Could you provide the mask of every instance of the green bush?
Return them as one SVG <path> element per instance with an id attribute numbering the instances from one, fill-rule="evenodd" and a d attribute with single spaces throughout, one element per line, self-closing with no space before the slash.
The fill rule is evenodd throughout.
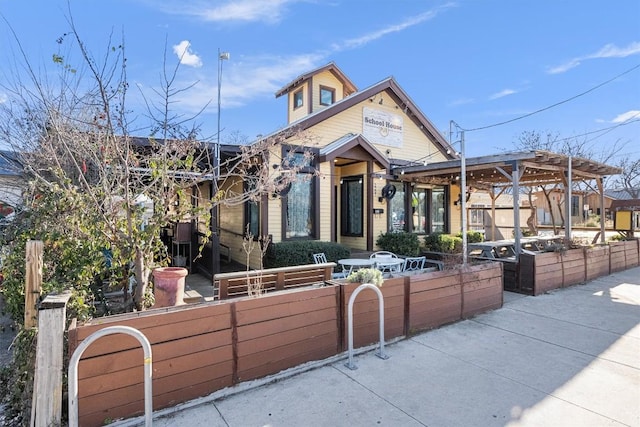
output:
<path id="1" fill-rule="evenodd" d="M 381 233 L 376 242 L 377 246 L 382 250 L 389 251 L 402 256 L 417 256 L 420 251 L 420 245 L 418 237 L 416 234 L 404 232 L 388 232 L 386 233 Z"/>
<path id="2" fill-rule="evenodd" d="M 467 232 L 467 242 L 470 243 L 479 243 L 484 241 L 484 235 L 483 233 L 479 231 L 474 231 L 472 230 Z M 456 237 L 462 239 L 462 234 L 461 232 L 456 235 Z"/>
<path id="3" fill-rule="evenodd" d="M 350 257 L 350 249 L 343 245 L 333 242 L 306 240 L 300 241 L 288 241 L 271 244 L 268 249 L 263 260 L 265 268 L 273 268 L 309 264 L 314 264 L 313 254 L 318 253 L 325 253 L 328 262 L 335 262 L 339 259 Z"/>
<path id="4" fill-rule="evenodd" d="M 433 233 L 425 236 L 425 249 L 429 251 L 447 253 L 454 253 L 461 252 L 462 248 L 462 238 L 457 236 L 441 233 Z"/>

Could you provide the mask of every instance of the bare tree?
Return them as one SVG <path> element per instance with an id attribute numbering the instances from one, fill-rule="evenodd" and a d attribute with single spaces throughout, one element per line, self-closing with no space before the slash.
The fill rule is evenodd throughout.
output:
<path id="1" fill-rule="evenodd" d="M 622 169 L 622 173 L 614 179 L 614 184 L 628 193 L 629 198 L 636 199 L 640 198 L 640 159 L 634 159 L 627 157 L 625 157 L 616 165 Z"/>
<path id="2" fill-rule="evenodd" d="M 194 123 L 197 116 L 185 117 L 171 110 L 173 99 L 186 89 L 175 87 L 180 64 L 170 68 L 165 58 L 160 87 L 154 90 L 154 98 L 146 98 L 146 125 L 140 126 L 140 118 L 129 109 L 127 72 L 124 37 L 117 44 L 110 38 L 105 54 L 100 58 L 94 57 L 76 30 L 73 20 L 69 19 L 70 31 L 58 40 L 60 46 L 80 54 L 77 63 L 71 54 L 58 52 L 52 56 L 58 78 L 38 73 L 28 60 L 16 38 L 23 73 L 16 74 L 13 83 L 4 87 L 10 99 L 0 107 L 0 141 L 21 154 L 33 195 L 46 193 L 73 206 L 74 220 L 59 223 L 55 212 L 50 212 L 49 225 L 77 239 L 102 239 L 121 264 L 132 265 L 137 285 L 134 300 L 137 308 L 141 310 L 152 268 L 167 263 L 166 252 L 160 238 L 161 228 L 177 221 L 195 218 L 207 225 L 205 233 L 209 236 L 210 213 L 216 204 L 232 205 L 260 200 L 262 194 L 276 194 L 294 180 L 301 165 L 288 157 L 280 158 L 281 146 L 294 139 L 300 148 L 310 141 L 309 136 L 295 130 L 276 134 L 252 144 L 238 147 L 237 154 L 216 165 L 213 144 L 199 139 L 199 127 Z M 199 192 L 203 182 L 215 182 L 218 190 L 212 198 Z M 226 181 L 248 181 L 242 191 L 232 191 Z M 305 158 L 312 156 L 309 150 L 303 150 Z M 134 136 L 144 131 L 145 137 Z"/>
<path id="3" fill-rule="evenodd" d="M 619 139 L 608 145 L 603 150 L 601 145 L 597 145 L 600 149 L 596 150 L 593 142 L 585 137 L 579 138 L 580 137 L 559 138 L 559 134 L 547 131 L 544 133 L 537 131 L 524 131 L 519 135 L 514 143 L 517 150 L 541 150 L 559 153 L 569 156 L 595 160 L 604 163 L 611 161 L 612 158 L 623 150 L 627 143 Z M 550 213 L 554 234 L 558 233 L 551 197 L 551 193 L 558 189 L 557 183 L 539 186 L 545 198 Z M 560 218 L 562 228 L 565 224 L 565 219 L 563 210 L 564 202 L 564 194 L 556 199 L 557 206 Z M 585 183 L 585 187 L 593 187 L 589 183 Z M 527 223 L 534 220 L 530 217 L 527 221 Z M 577 186 L 583 185 L 577 182 Z"/>

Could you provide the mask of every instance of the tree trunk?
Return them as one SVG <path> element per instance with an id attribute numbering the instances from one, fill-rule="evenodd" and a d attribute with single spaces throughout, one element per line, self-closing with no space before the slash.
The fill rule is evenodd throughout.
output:
<path id="1" fill-rule="evenodd" d="M 529 229 L 529 230 L 534 236 L 538 235 L 536 213 L 537 215 L 536 209 L 533 205 L 532 200 L 532 191 L 528 191 L 528 198 L 529 204 L 531 211 L 530 215 L 527 220 L 527 225 Z"/>
<path id="2" fill-rule="evenodd" d="M 547 202 L 549 209 L 553 230 L 554 235 L 558 235 L 557 230 L 555 222 L 555 219 L 553 211 L 553 206 L 550 197 L 550 192 L 548 192 L 543 189 L 543 193 Z"/>
<path id="3" fill-rule="evenodd" d="M 144 252 L 140 248 L 136 248 L 136 253 L 134 263 L 134 270 L 136 282 L 136 286 L 133 298 L 136 310 L 141 311 L 145 309 L 144 302 L 144 298 L 148 285 L 150 273 L 151 271 Z"/>

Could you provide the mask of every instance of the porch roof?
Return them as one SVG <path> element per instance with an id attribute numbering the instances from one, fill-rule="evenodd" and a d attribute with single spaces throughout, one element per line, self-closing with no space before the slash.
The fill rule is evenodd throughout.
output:
<path id="1" fill-rule="evenodd" d="M 389 170 L 390 166 L 389 162 L 386 157 L 361 134 L 357 134 L 349 133 L 319 149 L 319 160 L 322 162 L 329 161 L 333 161 L 340 157 L 356 160 L 364 160 L 358 156 L 354 156 L 354 150 L 358 148 L 362 150 L 382 167 L 386 170 Z"/>
<path id="2" fill-rule="evenodd" d="M 552 184 L 564 182 L 569 168 L 569 156 L 542 150 L 520 152 L 512 152 L 494 155 L 469 158 L 465 159 L 467 185 L 475 188 L 488 190 L 492 187 L 511 186 L 513 170 L 518 170 L 520 174 L 519 183 L 526 186 Z M 457 183 L 461 170 L 461 159 L 418 165 L 413 164 L 401 165 L 393 165 L 392 174 L 400 180 L 424 183 L 444 184 Z M 622 173 L 621 169 L 588 159 L 571 157 L 572 180 L 589 180 Z"/>

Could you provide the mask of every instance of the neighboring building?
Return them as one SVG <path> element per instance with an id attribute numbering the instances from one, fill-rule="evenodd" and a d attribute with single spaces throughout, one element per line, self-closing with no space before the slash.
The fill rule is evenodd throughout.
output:
<path id="1" fill-rule="evenodd" d="M 467 222 L 469 230 L 479 231 L 483 232 L 486 240 L 500 240 L 513 238 L 514 222 L 514 202 L 512 194 L 498 194 L 493 201 L 490 193 L 486 192 L 473 192 L 470 196 L 467 205 Z M 519 199 L 520 208 L 519 212 L 520 222 L 521 229 L 527 229 L 527 221 L 531 214 L 528 198 L 524 193 Z M 454 203 L 459 209 L 459 203 Z"/>
<path id="2" fill-rule="evenodd" d="M 460 213 L 451 202 L 458 197 L 459 189 L 449 183 L 439 185 L 402 182 L 391 174 L 392 168 L 424 161 L 435 162 L 456 159 L 454 151 L 433 125 L 392 77 L 359 91 L 333 62 L 322 67 L 300 76 L 277 92 L 276 97 L 287 96 L 288 128 L 295 128 L 312 134 L 317 145 L 306 148 L 314 151 L 314 158 L 284 197 L 266 197 L 258 204 L 249 203 L 243 207 L 222 207 L 218 224 L 221 243 L 230 248 L 231 257 L 245 262 L 241 237 L 247 224 L 260 235 L 269 235 L 272 242 L 306 239 L 338 242 L 356 250 L 374 250 L 377 236 L 391 230 L 404 230 L 420 234 L 460 230 Z M 272 153 L 275 158 L 280 158 L 301 143 L 293 137 L 290 145 L 281 147 L 282 153 Z M 251 265 L 258 265 L 258 257 L 253 258 Z M 314 176 L 313 171 L 320 171 L 319 176 Z"/>
<path id="3" fill-rule="evenodd" d="M 22 175 L 22 169 L 19 162 L 14 153 L 10 151 L 0 150 L 0 221 L 4 221 L 12 216 L 16 208 L 22 205 L 22 198 L 24 183 L 25 181 Z"/>
<path id="4" fill-rule="evenodd" d="M 640 194 L 640 188 L 634 188 L 630 190 L 624 189 L 606 189 L 604 192 L 604 198 L 605 214 L 607 219 L 612 220 L 611 207 L 613 201 L 618 200 L 627 200 L 636 198 L 634 195 Z M 589 206 L 590 212 L 599 216 L 601 211 L 600 206 L 600 195 L 596 192 L 591 192 L 586 194 L 585 205 Z"/>
<path id="5" fill-rule="evenodd" d="M 551 201 L 552 212 L 549 208 L 549 203 L 543 191 L 538 191 L 533 193 L 535 198 L 534 203 L 537 213 L 538 223 L 542 225 L 553 225 L 552 218 L 557 226 L 562 225 L 562 218 L 566 219 L 566 206 L 564 189 L 557 189 L 547 192 L 548 196 Z M 587 203 L 587 193 L 583 191 L 573 190 L 571 193 L 571 211 L 572 223 L 585 221 L 592 212 L 592 208 Z"/>

